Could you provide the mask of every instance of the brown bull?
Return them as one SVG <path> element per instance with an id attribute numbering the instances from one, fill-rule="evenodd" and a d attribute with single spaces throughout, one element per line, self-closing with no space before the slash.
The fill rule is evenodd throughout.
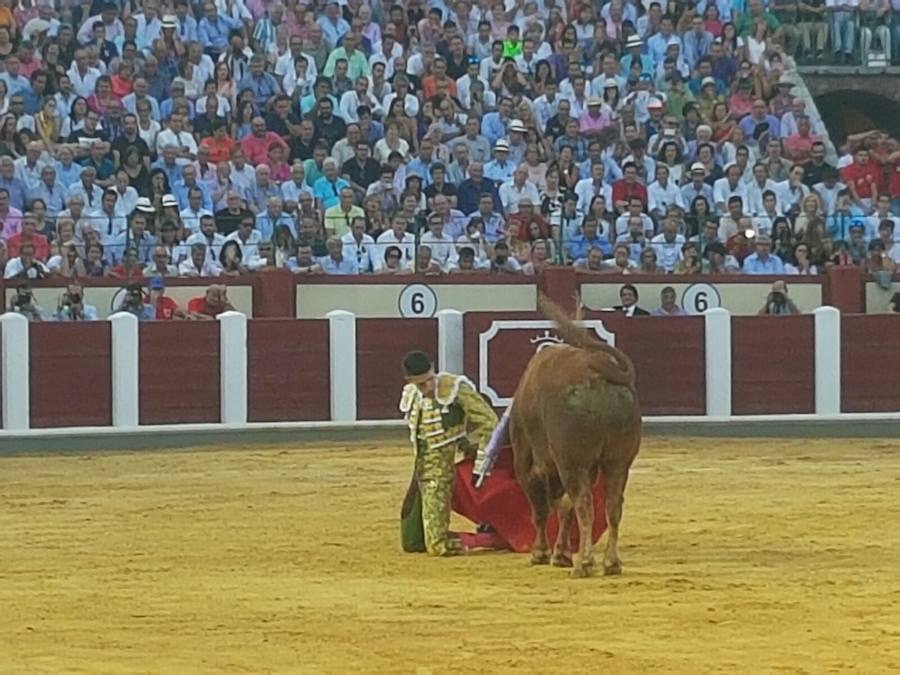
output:
<path id="1" fill-rule="evenodd" d="M 557 324 L 559 333 L 567 344 L 540 350 L 530 361 L 516 391 L 510 415 L 510 437 L 514 452 L 516 476 L 530 502 L 537 535 L 532 551 L 532 563 L 572 566 L 569 530 L 574 509 L 579 529 L 579 558 L 572 572 L 574 577 L 590 576 L 594 567 L 592 531 L 594 514 L 592 487 L 600 473 L 605 482 L 606 512 L 609 533 L 603 561 L 605 574 L 620 574 L 621 566 L 617 544 L 625 489 L 630 467 L 639 450 L 641 435 L 641 420 L 633 363 L 624 353 L 603 343 L 566 317 L 560 308 L 545 300 L 541 302 L 541 310 Z M 549 513 L 558 504 L 560 528 L 551 559 L 546 530 Z"/>

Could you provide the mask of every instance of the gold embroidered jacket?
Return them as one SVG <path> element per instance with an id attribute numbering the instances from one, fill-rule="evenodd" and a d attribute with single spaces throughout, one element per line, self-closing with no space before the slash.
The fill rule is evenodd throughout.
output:
<path id="1" fill-rule="evenodd" d="M 467 377 L 446 373 L 438 373 L 434 397 L 423 396 L 414 384 L 405 385 L 401 399 L 400 409 L 405 415 L 410 431 L 410 438 L 416 453 L 433 451 L 460 440 L 470 433 L 475 434 L 478 451 L 477 465 L 483 460 L 482 453 L 497 424 L 497 415 L 477 391 L 475 386 Z"/>

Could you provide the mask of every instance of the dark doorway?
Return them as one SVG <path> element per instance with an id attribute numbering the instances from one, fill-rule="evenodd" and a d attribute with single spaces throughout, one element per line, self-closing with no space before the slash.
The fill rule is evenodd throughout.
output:
<path id="1" fill-rule="evenodd" d="M 841 145 L 848 135 L 875 129 L 880 129 L 895 137 L 900 136 L 900 104 L 896 101 L 881 95 L 858 91 L 841 90 L 828 93 L 815 98 L 815 103 L 833 141 L 837 145 Z"/>

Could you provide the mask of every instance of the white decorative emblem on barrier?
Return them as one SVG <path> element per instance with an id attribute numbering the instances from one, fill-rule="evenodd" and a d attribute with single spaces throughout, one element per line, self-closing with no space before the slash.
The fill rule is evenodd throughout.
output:
<path id="1" fill-rule="evenodd" d="M 513 397 L 500 395 L 491 385 L 489 381 L 489 343 L 502 331 L 544 331 L 529 339 L 529 344 L 534 345 L 536 353 L 549 346 L 558 346 L 565 343 L 562 339 L 552 333 L 556 325 L 550 320 L 497 320 L 492 322 L 486 331 L 479 335 L 479 391 L 487 397 L 495 407 L 504 407 L 510 405 Z M 579 321 L 580 325 L 595 332 L 599 338 L 611 346 L 615 346 L 616 339 L 615 334 L 607 330 L 602 321 L 598 320 Z M 521 365 L 523 372 L 527 361 Z"/>

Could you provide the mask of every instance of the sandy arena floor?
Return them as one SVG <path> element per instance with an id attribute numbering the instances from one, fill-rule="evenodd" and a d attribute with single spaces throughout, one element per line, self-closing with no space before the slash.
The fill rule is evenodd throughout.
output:
<path id="1" fill-rule="evenodd" d="M 397 513 L 412 461 L 405 446 L 265 449 L 5 458 L 0 461 L 0 670 L 7 672 L 500 672 L 516 669 L 535 672 L 820 672 L 850 669 L 868 673 L 900 671 L 900 442 L 730 441 L 648 438 L 627 493 L 622 546 L 624 576 L 570 581 L 565 570 L 528 567 L 526 556 L 499 553 L 437 560 L 398 552 Z"/>

